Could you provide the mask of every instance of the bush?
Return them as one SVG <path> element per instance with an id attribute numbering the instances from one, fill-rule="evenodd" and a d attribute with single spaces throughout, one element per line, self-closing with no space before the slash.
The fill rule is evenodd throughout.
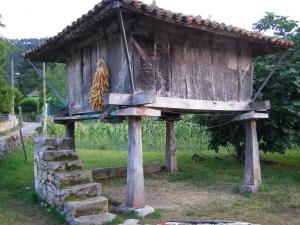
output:
<path id="1" fill-rule="evenodd" d="M 22 109 L 23 112 L 28 113 L 36 113 L 38 112 L 39 102 L 38 104 L 38 99 L 31 97 L 27 97 L 20 101 L 19 105 Z"/>

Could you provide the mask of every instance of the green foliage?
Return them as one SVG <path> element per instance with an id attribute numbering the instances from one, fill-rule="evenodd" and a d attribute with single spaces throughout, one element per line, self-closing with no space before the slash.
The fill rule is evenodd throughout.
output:
<path id="1" fill-rule="evenodd" d="M 16 85 L 21 92 L 24 96 L 28 95 L 30 93 L 35 90 L 39 90 L 41 94 L 42 86 L 42 80 L 37 74 L 34 70 L 35 69 L 30 68 L 23 73 L 19 73 L 21 74 L 17 77 L 16 78 Z"/>
<path id="2" fill-rule="evenodd" d="M 292 40 L 296 44 L 295 49 L 289 54 L 265 87 L 258 100 L 271 100 L 271 109 L 269 112 L 270 120 L 262 120 L 258 122 L 258 134 L 260 141 L 260 149 L 266 152 L 278 152 L 283 153 L 294 144 L 300 144 L 300 75 L 300 51 L 299 47 L 300 35 L 300 30 L 297 21 L 288 19 L 288 17 L 278 16 L 273 13 L 267 13 L 266 16 L 254 24 L 254 29 L 260 32 L 271 31 L 276 35 L 282 38 L 286 38 Z M 244 147 L 244 128 L 242 123 L 232 123 L 225 126 L 216 127 L 211 129 L 212 137 L 210 145 L 215 151 L 220 146 L 227 146 L 231 143 L 235 148 L 237 154 L 237 158 L 241 160 Z M 254 71 L 254 94 L 271 71 L 273 67 L 277 62 L 280 56 L 279 54 L 274 54 L 260 57 L 256 59 Z M 197 117 L 196 121 L 203 124 L 207 125 L 208 127 L 224 123 L 231 120 L 236 115 L 222 116 L 215 115 L 210 117 Z"/>
<path id="3" fill-rule="evenodd" d="M 23 99 L 22 99 L 19 104 L 20 107 L 22 108 L 23 112 L 28 113 L 36 112 L 37 113 L 39 109 L 38 110 L 39 105 L 38 98 L 34 97 L 27 97 Z"/>
<path id="4" fill-rule="evenodd" d="M 289 54 L 271 79 L 259 99 L 267 99 L 271 100 L 270 120 L 261 121 L 258 125 L 259 133 L 262 141 L 260 145 L 261 149 L 265 151 L 274 151 L 283 152 L 294 144 L 300 144 L 300 78 L 300 51 L 299 47 L 300 41 L 300 28 L 298 25 L 297 21 L 291 20 L 286 17 L 278 16 L 268 12 L 267 15 L 260 21 L 254 25 L 254 28 L 264 31 L 271 30 L 280 37 L 289 39 L 295 42 L 295 47 L 292 53 Z M 256 82 L 255 89 L 259 87 L 265 78 L 270 72 L 272 68 L 271 67 L 278 61 L 279 55 L 271 55 L 258 58 L 255 63 L 254 78 Z"/>
<path id="5" fill-rule="evenodd" d="M 293 20 L 286 16 L 282 16 L 276 15 L 272 12 L 266 12 L 266 15 L 260 20 L 256 23 L 253 24 L 253 29 L 258 32 L 262 32 L 271 31 L 275 34 L 274 35 L 278 36 L 282 38 L 289 39 L 295 41 L 299 41 L 300 33 L 300 27 L 298 27 L 298 21 Z"/>
<path id="6" fill-rule="evenodd" d="M 63 217 L 57 212 L 55 212 L 49 208 L 42 206 L 40 200 L 37 199 L 34 189 L 33 159 L 33 144 L 27 144 L 26 148 L 28 152 L 28 161 L 24 162 L 24 156 L 22 150 L 20 149 L 6 156 L 2 159 L 0 159 L 0 200 L 0 224 L 6 225 L 7 224 L 13 225 L 22 224 L 25 220 L 27 224 L 35 224 L 44 225 L 48 224 L 59 225 L 64 225 L 66 224 Z"/>
<path id="7" fill-rule="evenodd" d="M 127 121 L 119 124 L 109 124 L 92 121 L 94 122 L 84 122 L 76 123 L 76 128 L 75 133 L 76 139 L 76 143 L 79 148 L 100 149 L 111 149 L 122 150 L 127 149 L 128 141 L 128 130 Z M 191 117 L 187 117 L 176 123 L 176 129 L 177 149 L 180 151 L 199 151 L 207 148 L 208 142 L 208 135 L 204 128 L 198 126 L 193 122 Z M 159 151 L 165 151 L 165 138 L 166 134 L 165 123 L 166 122 L 150 118 L 144 118 L 142 128 L 143 148 L 144 150 Z M 52 124 L 47 127 L 48 136 L 55 137 L 63 136 L 65 132 L 65 128 L 63 126 Z"/>
<path id="8" fill-rule="evenodd" d="M 0 100 L 1 98 L 0 105 L 0 112 L 7 112 L 11 111 L 12 105 L 12 97 L 11 97 L 13 93 L 12 89 L 7 83 L 4 78 L 5 77 L 4 68 L 4 67 L 6 63 L 7 53 L 7 46 L 5 42 L 1 37 L 0 39 Z"/>
<path id="9" fill-rule="evenodd" d="M 47 79 L 55 88 L 57 92 L 62 98 L 66 99 L 67 97 L 67 75 L 66 68 L 65 64 L 47 64 L 46 71 L 46 75 Z M 55 94 L 48 90 L 47 96 L 48 102 L 53 104 L 56 106 L 62 106 L 62 104 L 59 100 L 55 95 Z"/>

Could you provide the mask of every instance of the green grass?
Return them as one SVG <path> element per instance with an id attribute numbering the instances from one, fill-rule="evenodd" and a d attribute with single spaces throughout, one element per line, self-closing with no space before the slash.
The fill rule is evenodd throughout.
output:
<path id="1" fill-rule="evenodd" d="M 17 225 L 38 224 L 42 225 L 46 224 L 61 225 L 65 224 L 64 220 L 56 211 L 46 207 L 46 206 L 41 207 L 41 203 L 37 198 L 34 191 L 33 158 L 33 145 L 27 145 L 28 153 L 28 162 L 24 161 L 23 151 L 19 150 L 8 155 L 4 159 L 0 160 L 0 225 Z"/>
<path id="2" fill-rule="evenodd" d="M 170 175 L 166 173 L 153 177 L 147 178 L 148 182 L 153 179 L 166 180 L 171 183 L 178 182 L 193 186 L 202 190 L 206 190 L 219 193 L 223 196 L 230 195 L 234 196 L 238 199 L 229 203 L 225 208 L 218 199 L 211 199 L 206 207 L 200 206 L 188 207 L 182 212 L 176 212 L 161 210 L 158 215 L 146 218 L 142 220 L 143 224 L 155 224 L 167 219 L 174 218 L 199 219 L 217 219 L 240 220 L 264 224 L 297 224 L 300 220 L 300 149 L 295 149 L 288 151 L 285 155 L 281 155 L 272 153 L 261 153 L 263 160 L 261 164 L 262 172 L 263 184 L 259 193 L 255 194 L 240 194 L 238 190 L 244 179 L 244 167 L 242 163 L 231 160 L 228 156 L 228 152 L 224 149 L 217 154 L 212 151 L 206 151 L 202 152 L 210 158 L 197 162 L 192 162 L 191 159 L 193 152 L 177 152 L 180 171 L 177 175 Z M 98 168 L 105 167 L 122 166 L 126 165 L 127 155 L 126 151 L 116 151 L 108 150 L 102 151 L 81 149 L 80 152 L 80 158 L 86 161 L 87 168 Z M 154 152 L 144 151 L 143 155 L 144 163 L 157 162 L 164 163 L 164 152 Z M 113 184 L 119 186 L 125 185 L 124 179 L 119 183 L 117 179 Z M 119 216 L 116 221 L 121 221 Z"/>
<path id="3" fill-rule="evenodd" d="M 157 182 L 163 184 L 161 192 L 167 191 L 165 185 L 169 184 L 171 188 L 179 184 L 184 184 L 179 188 L 194 187 L 191 189 L 187 188 L 186 195 L 192 195 L 196 189 L 194 200 L 203 196 L 208 201 L 204 204 L 199 203 L 184 205 L 175 210 L 165 209 L 159 210 L 155 213 L 141 220 L 141 224 L 154 224 L 171 219 L 184 219 L 188 220 L 207 219 L 217 219 L 240 220 L 264 224 L 288 225 L 300 224 L 300 149 L 294 148 L 283 155 L 268 153 L 262 153 L 262 170 L 263 184 L 259 193 L 255 194 L 239 194 L 238 187 L 243 183 L 243 167 L 241 163 L 230 160 L 227 150 L 223 148 L 218 155 L 212 151 L 201 151 L 210 158 L 197 162 L 191 162 L 192 151 L 177 151 L 180 172 L 176 175 L 171 175 L 164 173 L 146 178 L 147 187 L 146 191 Z M 54 210 L 42 205 L 34 193 L 33 168 L 33 147 L 31 143 L 27 146 L 29 159 L 24 163 L 23 154 L 21 150 L 8 154 L 0 163 L 0 225 L 44 225 L 48 224 L 59 225 L 65 224 L 63 217 Z M 127 159 L 127 152 L 119 150 L 96 150 L 80 149 L 80 159 L 85 160 L 86 168 L 125 166 Z M 143 151 L 144 163 L 158 162 L 164 163 L 165 155 L 164 151 Z M 115 180 L 103 182 L 103 190 L 107 189 L 110 183 L 122 187 L 126 186 L 123 178 Z M 128 218 L 136 218 L 133 214 L 119 216 L 110 225 L 118 224 Z M 174 198 L 184 198 L 185 194 L 180 196 L 175 194 Z M 210 196 L 206 193 L 216 193 Z"/>

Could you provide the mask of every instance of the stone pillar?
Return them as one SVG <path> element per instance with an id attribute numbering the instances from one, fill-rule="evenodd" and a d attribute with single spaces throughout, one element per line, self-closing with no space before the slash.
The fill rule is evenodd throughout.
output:
<path id="1" fill-rule="evenodd" d="M 75 143 L 75 122 L 68 122 L 66 125 L 66 131 L 65 135 L 67 138 L 71 138 L 72 139 L 72 143 L 71 145 L 72 149 L 75 149 L 76 148 Z"/>
<path id="2" fill-rule="evenodd" d="M 176 146 L 175 127 L 175 122 L 173 121 L 166 121 L 166 167 L 169 172 L 174 173 L 178 172 L 178 168 L 176 156 Z"/>
<path id="3" fill-rule="evenodd" d="M 258 143 L 256 127 L 256 120 L 246 120 L 245 123 L 245 129 L 246 133 L 245 144 L 246 147 L 245 152 L 245 169 L 244 174 L 245 172 L 244 184 L 240 187 L 240 191 L 243 192 L 257 192 L 261 183 L 261 173 L 259 155 Z"/>
<path id="4" fill-rule="evenodd" d="M 135 116 L 130 116 L 128 123 L 129 128 L 128 139 L 129 140 L 128 147 L 128 153 L 127 176 L 127 181 L 126 204 L 127 207 L 137 209 L 145 207 L 145 200 L 144 179 L 143 166 L 142 143 L 142 134 L 141 130 L 142 118 Z"/>

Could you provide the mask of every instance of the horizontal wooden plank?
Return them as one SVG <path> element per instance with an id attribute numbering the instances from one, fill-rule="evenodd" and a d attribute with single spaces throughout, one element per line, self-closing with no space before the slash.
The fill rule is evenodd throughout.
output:
<path id="1" fill-rule="evenodd" d="M 248 113 L 242 114 L 240 115 L 235 118 L 235 121 L 244 121 L 249 120 L 264 119 L 268 119 L 269 117 L 270 116 L 266 113 L 257 113 L 253 111 Z"/>
<path id="2" fill-rule="evenodd" d="M 135 106 L 149 104 L 157 102 L 156 101 L 156 95 L 151 93 L 143 92 L 139 93 L 137 93 L 132 96 L 132 105 L 137 105 Z"/>
<path id="3" fill-rule="evenodd" d="M 92 172 L 93 179 L 94 181 L 98 181 L 108 179 L 119 177 L 125 177 L 126 175 L 127 168 L 125 167 L 117 167 L 115 168 L 105 168 L 93 169 Z M 162 166 L 158 163 L 154 163 L 150 164 L 144 165 L 144 170 L 145 174 L 151 174 L 160 172 L 163 170 L 163 166 Z"/>
<path id="4" fill-rule="evenodd" d="M 156 96 L 153 94 L 145 92 L 140 92 L 142 93 L 137 93 L 133 95 L 131 94 L 127 94 L 109 93 L 105 94 L 104 101 L 105 105 L 112 105 L 131 106 L 135 106 L 149 104 L 156 102 Z"/>
<path id="5" fill-rule="evenodd" d="M 73 121 L 73 122 L 85 120 L 92 120 L 99 119 L 101 114 L 87 114 L 85 115 L 79 115 L 63 117 L 55 117 L 53 118 L 53 122 L 63 124 Z"/>
<path id="6" fill-rule="evenodd" d="M 119 109 L 110 113 L 111 116 L 141 116 L 156 117 L 160 117 L 161 115 L 161 111 L 159 110 L 149 108 L 145 107 L 128 107 L 130 108 Z"/>
<path id="7" fill-rule="evenodd" d="M 150 104 L 145 104 L 146 107 L 151 108 L 158 109 L 162 111 L 179 112 L 191 113 L 204 112 L 227 111 L 267 111 L 270 107 L 270 102 L 268 101 L 251 102 L 249 101 L 214 101 L 198 100 L 178 98 L 167 97 L 163 97 L 155 96 L 155 102 Z M 128 94 L 124 94 L 108 93 L 107 98 L 106 105 L 124 105 L 128 106 L 132 105 L 132 95 Z"/>

